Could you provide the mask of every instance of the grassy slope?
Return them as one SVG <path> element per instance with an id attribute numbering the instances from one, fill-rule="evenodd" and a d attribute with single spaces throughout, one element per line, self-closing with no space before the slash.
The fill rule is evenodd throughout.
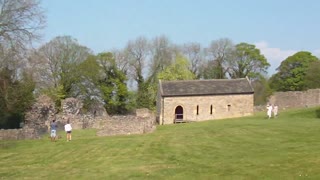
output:
<path id="1" fill-rule="evenodd" d="M 40 140 L 16 141 L 0 141 L 0 179 L 91 179 L 210 179 L 214 178 L 233 179 L 292 179 L 301 178 L 320 179 L 320 129 L 319 125 L 320 119 L 315 118 L 314 109 L 305 109 L 303 110 L 293 110 L 280 114 L 280 118 L 268 120 L 264 118 L 265 114 L 258 114 L 252 117 L 195 123 L 159 126 L 155 133 L 143 135 L 108 137 L 95 137 L 95 130 L 81 130 L 73 132 L 73 141 L 67 143 L 64 136 L 55 143 L 50 142 L 47 137 Z"/>

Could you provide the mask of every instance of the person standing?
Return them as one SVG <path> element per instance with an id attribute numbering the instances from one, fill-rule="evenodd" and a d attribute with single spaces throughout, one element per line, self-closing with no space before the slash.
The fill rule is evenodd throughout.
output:
<path id="1" fill-rule="evenodd" d="M 273 110 L 272 105 L 268 105 L 267 108 L 267 113 L 268 119 L 270 119 L 272 115 L 272 108 Z"/>
<path id="2" fill-rule="evenodd" d="M 51 134 L 50 135 L 52 143 L 54 141 L 56 141 L 56 135 L 57 125 L 55 121 L 56 120 L 53 120 L 50 125 L 50 130 Z"/>
<path id="3" fill-rule="evenodd" d="M 66 132 L 67 140 L 67 141 L 71 141 L 72 136 L 71 138 L 72 127 L 69 120 L 67 120 L 67 123 L 64 127 Z"/>
<path id="4" fill-rule="evenodd" d="M 273 112 L 275 119 L 278 115 L 278 106 L 276 105 L 275 104 L 273 108 Z"/>

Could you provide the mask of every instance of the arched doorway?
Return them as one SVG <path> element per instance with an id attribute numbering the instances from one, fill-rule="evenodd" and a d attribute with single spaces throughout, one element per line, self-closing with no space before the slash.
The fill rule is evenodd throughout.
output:
<path id="1" fill-rule="evenodd" d="M 175 122 L 179 121 L 183 121 L 183 110 L 182 106 L 177 106 L 175 109 Z"/>

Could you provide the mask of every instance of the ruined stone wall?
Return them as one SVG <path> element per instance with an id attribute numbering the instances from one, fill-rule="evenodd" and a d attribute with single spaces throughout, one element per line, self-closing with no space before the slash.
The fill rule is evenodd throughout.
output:
<path id="1" fill-rule="evenodd" d="M 270 97 L 269 102 L 272 104 L 277 104 L 279 108 L 280 109 L 293 108 L 310 107 L 319 106 L 320 104 L 320 89 L 309 89 L 311 90 L 304 91 L 300 91 L 280 92 L 276 92 Z"/>
<path id="2" fill-rule="evenodd" d="M 74 98 L 68 98 L 62 101 L 61 106 L 62 111 L 58 113 L 53 101 L 46 96 L 40 96 L 35 103 L 26 114 L 25 126 L 21 129 L 0 130 L 0 140 L 9 140 L 32 139 L 37 139 L 45 134 L 49 134 L 50 124 L 52 120 L 56 120 L 58 131 L 64 131 L 64 126 L 68 120 L 71 124 L 73 129 L 90 129 L 88 128 L 98 129 L 97 135 L 102 136 L 128 134 L 140 134 L 154 131 L 155 127 L 155 118 L 152 112 L 147 109 L 138 109 L 136 112 L 136 116 L 116 116 L 110 117 L 102 105 L 96 104 L 91 108 L 90 113 L 82 114 L 83 103 L 79 100 Z"/>

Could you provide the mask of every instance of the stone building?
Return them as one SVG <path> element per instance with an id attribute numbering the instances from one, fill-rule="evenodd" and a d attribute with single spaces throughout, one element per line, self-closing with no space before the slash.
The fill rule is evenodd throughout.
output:
<path id="1" fill-rule="evenodd" d="M 253 114 L 254 100 L 254 91 L 248 78 L 241 78 L 239 79 L 223 79 L 201 80 L 164 81 L 159 80 L 159 86 L 157 100 L 157 120 L 159 124 L 171 124 L 179 122 L 211 120 L 252 115 Z"/>

